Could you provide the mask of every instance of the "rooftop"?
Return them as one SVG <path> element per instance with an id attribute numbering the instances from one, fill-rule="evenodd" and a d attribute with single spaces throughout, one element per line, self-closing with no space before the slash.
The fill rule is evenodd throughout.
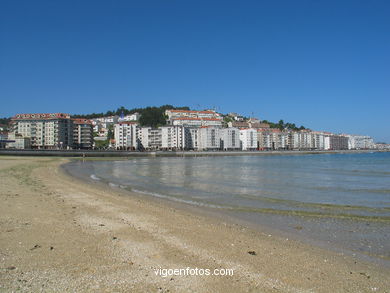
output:
<path id="1" fill-rule="evenodd" d="M 16 114 L 13 118 L 12 116 L 12 120 L 26 120 L 45 119 L 70 119 L 70 115 L 69 114 L 61 113 L 34 113 L 32 114 Z"/>

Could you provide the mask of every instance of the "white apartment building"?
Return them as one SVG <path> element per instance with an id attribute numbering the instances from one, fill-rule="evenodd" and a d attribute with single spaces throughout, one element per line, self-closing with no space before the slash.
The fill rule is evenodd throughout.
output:
<path id="1" fill-rule="evenodd" d="M 148 149 L 155 150 L 161 149 L 162 145 L 162 129 L 160 128 L 156 129 L 152 128 L 148 128 Z"/>
<path id="2" fill-rule="evenodd" d="M 11 133 L 10 132 L 7 139 L 9 141 L 5 144 L 5 148 L 10 149 L 30 149 L 31 147 L 31 139 L 28 137 L 23 137 L 23 136 L 19 134 L 15 134 L 15 132 Z"/>
<path id="3" fill-rule="evenodd" d="M 173 125 L 190 127 L 213 126 L 218 127 L 222 127 L 222 122 L 223 118 L 216 112 L 211 110 L 201 111 L 180 110 L 176 110 L 170 109 L 172 110 L 166 110 L 165 113 L 168 118 L 168 124 Z"/>
<path id="4" fill-rule="evenodd" d="M 221 145 L 221 149 L 226 150 L 237 150 L 241 149 L 240 134 L 240 130 L 236 128 L 224 128 L 220 130 Z"/>
<path id="5" fill-rule="evenodd" d="M 134 114 L 129 114 L 122 117 L 120 117 L 118 118 L 118 122 L 123 122 L 134 121 L 138 121 L 140 117 L 140 114 L 138 113 L 132 113 Z"/>
<path id="6" fill-rule="evenodd" d="M 117 116 L 109 116 L 105 117 L 101 117 L 92 119 L 91 118 L 93 127 L 93 132 L 97 133 L 99 137 L 107 137 L 110 126 L 111 126 L 118 122 L 119 117 Z"/>
<path id="7" fill-rule="evenodd" d="M 200 129 L 202 128 L 194 127 L 186 127 L 184 128 L 185 134 L 185 149 L 193 150 L 197 150 L 199 147 L 199 143 Z"/>
<path id="8" fill-rule="evenodd" d="M 167 117 L 168 115 L 168 120 L 172 120 L 178 118 L 185 118 L 183 117 L 192 118 L 214 118 L 222 120 L 222 118 L 219 113 L 216 112 L 211 110 L 203 111 L 183 110 L 177 110 L 172 109 L 164 111 Z"/>
<path id="9" fill-rule="evenodd" d="M 162 149 L 171 150 L 180 150 L 185 148 L 186 146 L 186 137 L 185 128 L 182 126 L 162 126 L 161 128 L 160 126 L 161 132 L 161 136 L 162 146 L 161 144 Z"/>
<path id="10" fill-rule="evenodd" d="M 129 150 L 130 149 L 136 149 L 138 148 L 137 139 L 137 124 L 133 122 L 122 122 L 114 125 L 114 129 L 115 147 L 117 149 Z"/>
<path id="11" fill-rule="evenodd" d="M 293 132 L 291 136 L 292 138 L 292 148 L 295 149 L 299 149 L 310 150 L 315 148 L 315 139 L 312 134 L 311 131 L 305 130 L 301 131 L 297 131 Z"/>
<path id="12" fill-rule="evenodd" d="M 177 126 L 196 127 L 206 126 L 206 127 L 210 126 L 217 127 L 222 127 L 222 121 L 221 119 L 213 118 L 204 118 L 184 117 L 180 117 L 178 118 L 174 118 L 171 120 L 169 120 L 169 124 Z"/>
<path id="13" fill-rule="evenodd" d="M 212 127 L 203 127 L 199 129 L 198 142 L 198 149 L 201 150 L 216 150 L 220 149 L 221 139 L 221 130 L 220 128 Z"/>
<path id="14" fill-rule="evenodd" d="M 137 127 L 136 130 L 136 134 L 137 148 L 142 150 L 147 149 L 149 149 L 149 129 L 150 131 L 151 127 Z"/>
<path id="15" fill-rule="evenodd" d="M 69 114 L 57 113 L 51 113 L 49 114 L 18 114 L 13 117 L 12 120 L 15 135 L 19 133 L 22 137 L 31 138 L 31 147 L 39 149 L 65 149 L 73 147 L 73 141 L 72 122 Z"/>
<path id="16" fill-rule="evenodd" d="M 258 137 L 256 129 L 248 128 L 244 129 L 240 129 L 239 133 L 240 137 L 241 146 L 242 150 L 256 150 L 258 146 Z"/>
<path id="17" fill-rule="evenodd" d="M 347 135 L 348 139 L 348 149 L 373 149 L 375 146 L 374 142 L 372 138 L 368 136 L 354 135 Z"/>

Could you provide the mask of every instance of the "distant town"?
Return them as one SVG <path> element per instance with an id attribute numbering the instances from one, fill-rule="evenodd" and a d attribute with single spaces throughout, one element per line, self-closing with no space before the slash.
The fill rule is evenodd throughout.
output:
<path id="1" fill-rule="evenodd" d="M 339 134 L 323 131 L 313 131 L 302 126 L 298 128 L 293 123 L 284 123 L 282 119 L 277 124 L 251 117 L 245 117 L 237 113 L 221 114 L 214 110 L 191 110 L 187 107 L 166 107 L 149 107 L 138 112 L 125 109 L 107 113 L 112 115 L 97 114 L 81 115 L 72 115 L 61 113 L 31 114 L 17 114 L 9 120 L 7 124 L 0 125 L 0 149 L 32 149 L 55 150 L 88 149 L 111 150 L 144 151 L 168 150 L 221 151 L 257 151 L 280 150 L 349 150 L 390 149 L 390 144 L 376 143 L 370 136 L 349 134 Z"/>

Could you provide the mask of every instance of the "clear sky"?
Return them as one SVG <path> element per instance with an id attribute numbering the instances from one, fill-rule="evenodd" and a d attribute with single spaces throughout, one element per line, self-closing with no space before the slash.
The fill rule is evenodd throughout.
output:
<path id="1" fill-rule="evenodd" d="M 281 119 L 314 129 L 370 135 L 377 140 L 390 142 L 390 0 L 346 1 L 280 1 L 276 0 L 260 1 L 165 0 L 125 1 L 78 1 L 0 0 L 0 117 L 11 116 L 17 113 L 52 112 L 79 113 L 102 112 L 124 106 L 128 108 L 161 104 L 186 105 L 196 109 L 215 108 L 224 113 L 232 111 L 273 121 Z"/>

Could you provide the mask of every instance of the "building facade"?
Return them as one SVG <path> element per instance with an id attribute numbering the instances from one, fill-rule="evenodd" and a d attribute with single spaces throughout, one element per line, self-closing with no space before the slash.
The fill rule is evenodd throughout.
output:
<path id="1" fill-rule="evenodd" d="M 23 137 L 30 138 L 31 142 L 31 148 L 38 149 L 68 149 L 73 147 L 73 124 L 69 114 L 59 113 L 53 113 L 49 114 L 17 114 L 12 118 L 13 130 L 16 136 L 18 134 Z"/>
<path id="2" fill-rule="evenodd" d="M 121 122 L 114 125 L 114 130 L 115 148 L 119 150 L 134 150 L 138 148 L 137 139 L 137 124 L 132 122 Z"/>
<path id="3" fill-rule="evenodd" d="M 219 150 L 221 145 L 221 130 L 220 128 L 212 127 L 202 127 L 199 129 L 198 142 L 198 150 Z"/>
<path id="4" fill-rule="evenodd" d="M 241 149 L 244 150 L 256 150 L 258 147 L 258 137 L 256 129 L 248 128 L 244 128 L 246 129 L 240 129 L 239 133 L 240 137 Z"/>
<path id="5" fill-rule="evenodd" d="M 72 119 L 73 125 L 73 148 L 78 149 L 91 149 L 93 146 L 93 128 L 92 121 L 87 119 Z"/>
<path id="6" fill-rule="evenodd" d="M 186 148 L 186 135 L 185 128 L 182 126 L 164 126 L 160 128 L 161 130 L 161 148 L 165 150 L 182 150 Z"/>
<path id="7" fill-rule="evenodd" d="M 236 128 L 224 128 L 220 130 L 220 134 L 221 144 L 220 146 L 222 150 L 240 150 L 241 148 L 240 135 L 240 130 Z"/>

